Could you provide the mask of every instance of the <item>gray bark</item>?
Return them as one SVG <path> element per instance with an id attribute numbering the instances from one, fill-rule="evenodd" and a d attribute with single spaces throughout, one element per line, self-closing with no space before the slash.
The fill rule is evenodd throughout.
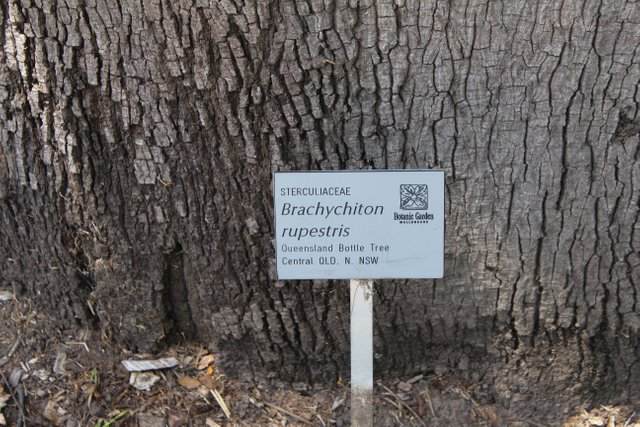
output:
<path id="1" fill-rule="evenodd" d="M 149 351 L 182 334 L 216 346 L 230 375 L 319 382 L 348 375 L 348 290 L 343 282 L 277 283 L 273 263 L 271 172 L 277 170 L 387 168 L 444 168 L 448 178 L 445 280 L 379 283 L 376 298 L 376 364 L 379 375 L 404 374 L 421 370 L 450 371 L 490 385 L 494 398 L 517 407 L 536 402 L 539 415 L 590 400 L 640 399 L 640 293 L 640 176 L 639 147 L 640 8 L 637 3 L 616 0 L 412 1 L 121 0 L 10 0 L 0 4 L 0 279 L 33 298 L 65 328 L 90 324 L 129 349 Z"/>

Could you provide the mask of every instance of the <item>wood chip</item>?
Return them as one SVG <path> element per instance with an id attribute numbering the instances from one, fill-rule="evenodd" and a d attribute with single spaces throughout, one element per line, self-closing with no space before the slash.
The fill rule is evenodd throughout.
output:
<path id="1" fill-rule="evenodd" d="M 401 381 L 397 384 L 397 388 L 402 391 L 405 392 L 410 392 L 412 387 L 411 384 L 406 383 L 406 382 Z"/>
<path id="2" fill-rule="evenodd" d="M 87 353 L 91 352 L 86 342 L 82 341 L 66 341 L 65 344 L 70 345 L 80 345 L 84 347 Z"/>
<path id="3" fill-rule="evenodd" d="M 178 378 L 177 382 L 182 386 L 190 390 L 193 390 L 198 388 L 201 384 L 201 382 L 196 379 L 192 377 L 180 377 L 182 378 Z"/>
<path id="4" fill-rule="evenodd" d="M 13 293 L 12 293 L 8 291 L 0 291 L 0 302 L 4 302 L 13 300 L 14 296 Z"/>
<path id="5" fill-rule="evenodd" d="M 424 375 L 423 374 L 419 374 L 406 381 L 406 383 L 411 384 L 412 384 L 423 379 L 424 377 Z"/>
<path id="6" fill-rule="evenodd" d="M 16 388 L 24 376 L 24 370 L 23 370 L 19 368 L 15 368 L 11 373 L 9 377 L 9 384 L 10 384 L 12 388 Z"/>
<path id="7" fill-rule="evenodd" d="M 67 360 L 67 356 L 65 352 L 60 350 L 57 354 L 54 364 L 53 368 L 53 372 L 57 374 L 65 374 L 66 372 L 65 365 Z"/>
<path id="8" fill-rule="evenodd" d="M 123 366 L 130 372 L 138 372 L 171 368 L 176 366 L 179 364 L 178 360 L 172 357 L 164 358 L 152 360 L 126 360 L 122 361 Z"/>

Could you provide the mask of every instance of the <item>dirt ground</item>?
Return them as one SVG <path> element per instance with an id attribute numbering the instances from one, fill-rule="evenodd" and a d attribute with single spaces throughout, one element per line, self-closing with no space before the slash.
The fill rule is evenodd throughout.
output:
<path id="1" fill-rule="evenodd" d="M 98 332 L 86 330 L 72 333 L 51 329 L 46 317 L 36 311 L 28 299 L 16 299 L 8 288 L 0 286 L 0 426 L 141 426 L 278 426 L 293 425 L 336 426 L 350 425 L 349 385 L 340 381 L 328 388 L 309 388 L 302 384 L 246 383 L 227 378 L 216 366 L 216 356 L 203 347 L 193 343 L 174 345 L 161 354 L 132 354 L 116 346 Z M 377 382 L 374 391 L 374 421 L 378 426 L 539 426 L 534 421 L 517 418 L 504 409 L 488 403 L 482 384 L 467 384 L 452 376 L 438 376 L 425 372 L 409 378 L 398 378 Z M 640 414 L 627 407 L 602 407 L 581 411 L 569 420 L 558 420 L 557 426 L 640 426 Z M 131 373 L 122 365 L 123 360 L 159 360 L 173 367 Z"/>

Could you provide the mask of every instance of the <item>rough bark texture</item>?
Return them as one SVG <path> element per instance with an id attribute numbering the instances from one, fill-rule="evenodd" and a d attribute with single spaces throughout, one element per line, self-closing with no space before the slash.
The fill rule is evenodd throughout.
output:
<path id="1" fill-rule="evenodd" d="M 32 297 L 62 325 L 93 325 L 127 348 L 146 352 L 183 333 L 218 347 L 231 374 L 299 381 L 332 381 L 348 371 L 348 291 L 345 282 L 276 283 L 273 263 L 271 171 L 293 169 L 444 168 L 447 176 L 446 272 L 444 281 L 379 283 L 376 304 L 376 365 L 380 375 L 447 369 L 488 384 L 499 401 L 549 414 L 586 400 L 640 399 L 640 203 L 639 120 L 640 5 L 620 0 L 414 1 L 121 0 L 5 0 L 0 5 L 0 279 Z"/>

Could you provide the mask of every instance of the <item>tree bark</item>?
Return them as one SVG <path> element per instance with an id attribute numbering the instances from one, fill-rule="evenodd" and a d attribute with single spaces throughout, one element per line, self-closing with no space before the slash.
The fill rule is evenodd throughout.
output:
<path id="1" fill-rule="evenodd" d="M 326 383 L 348 375 L 348 290 L 345 282 L 281 282 L 275 281 L 271 173 L 278 170 L 389 168 L 442 168 L 446 171 L 447 219 L 445 280 L 433 281 L 395 281 L 376 284 L 375 366 L 379 375 L 397 375 L 426 370 L 450 371 L 487 384 L 498 401 L 551 414 L 583 402 L 640 399 L 640 292 L 639 31 L 640 9 L 636 3 L 613 0 L 462 1 L 230 0 L 10 0 L 0 3 L 0 279 L 33 298 L 63 328 L 92 325 L 131 350 L 151 351 L 180 335 L 209 343 L 225 356 L 222 363 L 230 375 Z"/>

